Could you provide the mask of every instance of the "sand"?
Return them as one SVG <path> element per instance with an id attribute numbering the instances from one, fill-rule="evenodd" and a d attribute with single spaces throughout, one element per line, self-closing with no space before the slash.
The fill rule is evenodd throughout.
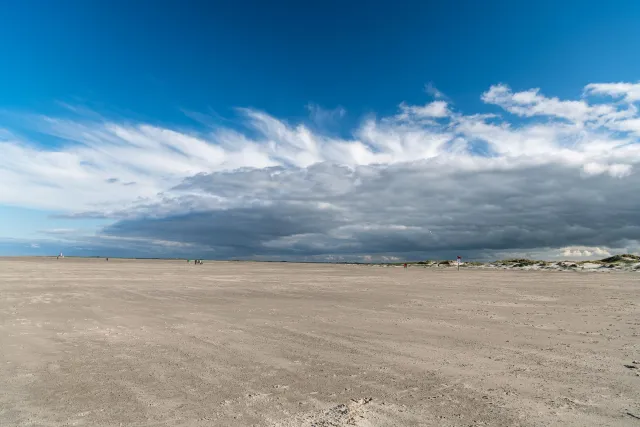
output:
<path id="1" fill-rule="evenodd" d="M 207 262 L 200 267 L 181 261 L 0 259 L 0 426 L 374 426 L 638 426 L 640 419 L 640 363 L 640 276 L 636 273 L 598 273 L 435 269 L 277 263 Z"/>

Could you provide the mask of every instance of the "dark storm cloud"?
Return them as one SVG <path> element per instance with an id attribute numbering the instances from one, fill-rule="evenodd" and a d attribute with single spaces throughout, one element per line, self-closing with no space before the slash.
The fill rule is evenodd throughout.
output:
<path id="1" fill-rule="evenodd" d="M 137 218 L 121 221 L 106 229 L 106 235 L 181 242 L 207 248 L 221 257 L 277 256 L 292 257 L 327 255 L 382 254 L 417 257 L 463 251 L 468 254 L 542 248 L 557 248 L 575 245 L 621 247 L 640 240 L 640 200 L 634 196 L 633 189 L 640 188 L 640 175 L 633 173 L 623 178 L 615 178 L 607 174 L 587 175 L 579 168 L 562 163 L 528 164 L 479 163 L 462 159 L 463 165 L 452 158 L 390 165 L 347 167 L 328 164 L 317 164 L 307 168 L 270 168 L 197 175 L 187 179 L 159 204 L 147 205 L 129 213 Z"/>
<path id="2" fill-rule="evenodd" d="M 252 254 L 264 243 L 292 235 L 322 233 L 341 223 L 342 219 L 334 214 L 324 214 L 303 206 L 283 205 L 276 206 L 259 206 L 252 208 L 239 208 L 206 212 L 199 212 L 174 216 L 141 220 L 125 220 L 107 228 L 104 233 L 111 235 L 182 242 L 204 246 L 219 250 L 223 248 L 237 255 Z"/>

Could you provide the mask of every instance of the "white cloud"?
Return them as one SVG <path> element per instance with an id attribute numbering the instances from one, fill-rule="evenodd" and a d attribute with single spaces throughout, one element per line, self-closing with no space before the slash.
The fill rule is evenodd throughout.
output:
<path id="1" fill-rule="evenodd" d="M 400 120 L 406 121 L 427 118 L 443 118 L 450 115 L 447 102 L 443 101 L 434 101 L 423 106 L 414 106 L 403 103 L 400 105 L 401 113 L 396 117 Z"/>
<path id="2" fill-rule="evenodd" d="M 590 94 L 615 94 L 628 100 L 635 99 L 634 84 L 623 86 L 587 85 L 582 99 L 568 100 L 545 96 L 537 89 L 514 92 L 506 85 L 495 85 L 482 95 L 482 100 L 526 119 L 468 114 L 455 110 L 433 86 L 430 94 L 439 99 L 421 106 L 401 103 L 395 115 L 366 118 L 352 130 L 350 137 L 337 137 L 323 131 L 321 125 L 344 116 L 344 109 L 325 110 L 311 104 L 308 108 L 317 127 L 291 123 L 254 109 L 238 109 L 246 129 L 222 126 L 190 131 L 122 120 L 106 120 L 96 115 L 66 119 L 38 116 L 24 118 L 31 130 L 64 141 L 52 149 L 39 141 L 25 140 L 6 130 L 0 133 L 0 203 L 56 210 L 72 214 L 82 212 L 134 220 L 140 215 L 159 221 L 170 216 L 205 212 L 217 216 L 240 210 L 238 229 L 270 219 L 285 231 L 284 235 L 247 237 L 249 247 L 257 241 L 260 248 L 322 253 L 342 251 L 350 244 L 371 244 L 367 238 L 394 239 L 392 247 L 420 247 L 413 239 L 452 235 L 446 219 L 456 217 L 458 208 L 485 217 L 507 200 L 517 199 L 532 211 L 512 209 L 508 217 L 490 224 L 488 239 L 477 237 L 484 232 L 471 226 L 452 241 L 473 242 L 478 249 L 490 247 L 491 239 L 503 242 L 499 250 L 536 244 L 540 247 L 568 247 L 577 242 L 598 247 L 600 241 L 617 242 L 635 234 L 637 223 L 629 217 L 608 235 L 601 226 L 587 226 L 601 217 L 586 219 L 574 230 L 563 204 L 595 206 L 613 195 L 632 192 L 640 159 L 640 119 L 634 106 L 617 102 L 592 104 Z M 537 208 L 528 204 L 535 200 L 544 205 L 544 212 L 557 212 L 555 231 L 562 239 L 545 238 L 545 224 L 537 224 L 539 229 L 520 228 L 519 221 Z M 293 220 L 283 225 L 283 213 L 274 208 L 279 203 L 312 223 L 317 215 L 330 219 L 332 226 L 309 228 Z M 391 222 L 369 213 L 372 206 L 392 219 L 414 214 L 430 218 L 436 210 L 446 221 L 431 231 L 430 223 L 410 220 Z M 205 243 L 180 241 L 181 231 L 133 237 L 134 229 L 120 227 L 121 237 L 190 244 Z M 194 185 L 198 176 L 211 176 L 225 187 Z M 441 192 L 423 194 L 422 187 L 440 186 Z M 623 205 L 627 212 L 635 212 L 636 205 Z M 347 197 L 356 204 L 346 203 L 338 197 Z M 529 191 L 534 181 L 537 191 Z"/>
<path id="3" fill-rule="evenodd" d="M 614 107 L 607 105 L 601 105 L 591 106 L 584 100 L 568 100 L 563 101 L 555 97 L 549 98 L 540 94 L 540 89 L 537 88 L 515 93 L 506 85 L 502 84 L 492 86 L 487 92 L 482 94 L 482 100 L 487 103 L 497 105 L 514 114 L 525 117 L 542 116 L 548 116 L 560 118 L 580 123 L 588 120 L 592 120 L 615 111 Z"/>
<path id="4" fill-rule="evenodd" d="M 273 166 L 304 167 L 320 162 L 350 165 L 385 164 L 455 156 L 460 167 L 487 162 L 486 155 L 499 156 L 504 167 L 516 167 L 524 162 L 563 162 L 582 168 L 586 175 L 605 173 L 617 177 L 629 176 L 640 153 L 635 139 L 615 131 L 636 129 L 640 119 L 621 116 L 584 128 L 561 122 L 514 124 L 492 116 L 466 115 L 452 111 L 447 101 L 437 100 L 422 106 L 400 104 L 398 115 L 363 121 L 353 132 L 354 138 L 342 139 L 315 132 L 302 124 L 289 124 L 263 112 L 250 109 L 239 109 L 245 119 L 249 133 L 218 126 L 210 133 L 187 132 L 144 124 L 120 123 L 92 118 L 74 120 L 35 116 L 26 118 L 37 131 L 68 141 L 58 149 L 48 149 L 36 141 L 23 141 L 5 131 L 0 142 L 0 180 L 10 184 L 0 188 L 0 203 L 68 211 L 83 210 L 105 211 L 140 200 L 150 199 L 195 174 L 250 167 L 261 168 Z M 584 101 L 562 101 L 542 96 L 537 89 L 514 93 L 506 85 L 495 85 L 482 95 L 485 102 L 495 103 L 510 111 L 527 116 L 542 115 L 577 121 L 604 117 L 616 109 L 609 105 L 590 106 Z M 317 119 L 342 116 L 345 110 L 324 110 L 312 105 L 311 110 Z M 487 145 L 480 150 L 477 142 L 483 142 Z"/>
<path id="5" fill-rule="evenodd" d="M 611 253 L 607 249 L 599 247 L 566 247 L 561 250 L 563 257 L 584 258 L 602 258 L 611 256 Z"/>
<path id="6" fill-rule="evenodd" d="M 604 173 L 606 173 L 613 177 L 620 178 L 630 175 L 632 168 L 629 164 L 605 164 L 593 162 L 589 162 L 583 166 L 583 171 L 588 175 L 598 175 Z"/>
<path id="7" fill-rule="evenodd" d="M 605 95 L 613 97 L 621 97 L 630 102 L 635 102 L 640 101 L 640 83 L 630 83 L 621 82 L 617 83 L 598 83 L 588 84 L 585 88 L 585 95 Z"/>

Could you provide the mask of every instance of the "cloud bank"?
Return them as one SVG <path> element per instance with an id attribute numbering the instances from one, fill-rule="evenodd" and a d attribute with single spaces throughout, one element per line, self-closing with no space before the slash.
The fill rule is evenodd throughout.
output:
<path id="1" fill-rule="evenodd" d="M 221 258 L 359 259 L 446 257 L 462 252 L 470 257 L 488 257 L 500 253 L 555 251 L 560 255 L 585 257 L 607 252 L 607 247 L 637 250 L 640 239 L 640 202 L 632 194 L 639 187 L 640 125 L 636 103 L 640 100 L 640 83 L 588 84 L 579 98 L 570 101 L 544 95 L 539 88 L 517 92 L 502 83 L 493 86 L 480 96 L 488 109 L 480 114 L 461 113 L 432 85 L 428 91 L 436 99 L 423 105 L 400 104 L 395 115 L 365 118 L 345 139 L 322 130 L 324 124 L 342 119 L 345 109 L 325 110 L 310 104 L 310 123 L 290 123 L 254 109 L 237 109 L 244 127 L 216 127 L 187 131 L 139 123 L 80 117 L 72 119 L 30 116 L 27 121 L 36 132 L 62 141 L 54 151 L 31 139 L 18 138 L 12 128 L 0 133 L 0 180 L 11 185 L 0 186 L 0 203 L 54 210 L 70 217 L 94 216 L 112 218 L 114 222 L 94 236 L 64 235 L 68 242 L 81 242 L 83 247 L 132 244 L 138 249 L 170 254 L 195 253 Z"/>

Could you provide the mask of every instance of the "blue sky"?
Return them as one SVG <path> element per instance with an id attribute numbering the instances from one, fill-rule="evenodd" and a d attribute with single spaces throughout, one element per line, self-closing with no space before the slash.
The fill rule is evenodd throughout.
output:
<path id="1" fill-rule="evenodd" d="M 32 1 L 4 1 L 0 35 L 5 42 L 0 49 L 3 60 L 0 83 L 3 108 L 46 111 L 55 108 L 55 101 L 82 102 L 98 108 L 132 113 L 154 121 L 183 123 L 181 108 L 198 111 L 212 109 L 225 117 L 236 106 L 255 107 L 279 117 L 299 117 L 305 115 L 304 107 L 309 101 L 328 108 L 343 105 L 355 118 L 367 112 L 390 113 L 400 101 L 421 102 L 424 98 L 419 89 L 427 82 L 433 82 L 463 109 L 481 107 L 477 94 L 497 82 L 507 82 L 514 88 L 541 87 L 559 97 L 575 96 L 584 85 L 596 81 L 636 81 L 640 72 L 640 61 L 633 54 L 640 42 L 637 26 L 640 5 L 634 1 L 595 2 L 513 1 L 389 2 L 323 2 L 313 5 L 297 2 L 260 2 L 70 1 L 63 3 Z"/>
<path id="2" fill-rule="evenodd" d="M 496 251 L 565 252 L 564 248 L 591 254 L 593 247 L 635 249 L 635 236 L 604 236 L 602 230 L 574 234 L 581 221 L 557 224 L 567 233 L 564 240 L 533 238 L 531 229 L 496 246 L 487 241 L 467 245 L 448 233 L 445 218 L 465 209 L 466 199 L 424 224 L 407 217 L 395 225 L 367 216 L 363 207 L 344 206 L 319 193 L 315 204 L 335 204 L 342 212 L 328 228 L 310 229 L 293 224 L 306 213 L 292 210 L 290 223 L 268 222 L 280 214 L 266 210 L 249 211 L 248 204 L 298 206 L 302 200 L 275 200 L 273 195 L 255 195 L 245 188 L 225 197 L 227 188 L 208 193 L 209 184 L 183 190 L 202 173 L 216 182 L 252 169 L 282 168 L 284 174 L 303 171 L 318 162 L 376 169 L 362 174 L 388 173 L 397 164 L 415 168 L 415 161 L 428 162 L 419 170 L 433 174 L 433 159 L 460 164 L 461 143 L 469 156 L 499 157 L 513 165 L 543 157 L 562 161 L 566 167 L 578 168 L 579 185 L 587 185 L 583 175 L 619 180 L 609 185 L 633 186 L 635 153 L 619 152 L 616 158 L 598 160 L 616 148 L 636 144 L 635 90 L 640 77 L 639 33 L 640 3 L 631 1 L 595 2 L 510 1 L 390 2 L 271 2 L 69 1 L 65 2 L 7 1 L 0 8 L 0 33 L 0 141 L 6 141 L 3 185 L 22 188 L 0 194 L 0 254 L 44 253 L 59 245 L 73 252 L 148 255 L 205 254 L 212 257 L 268 257 L 334 259 L 351 256 L 372 259 L 451 255 L 466 250 L 473 256 L 492 256 Z M 245 218 L 238 229 L 276 227 L 261 240 L 216 242 L 221 230 L 213 226 L 206 241 L 189 238 L 188 230 L 177 228 L 170 236 L 149 228 L 155 223 L 183 225 L 194 218 L 205 222 Z M 402 227 L 440 228 L 440 243 L 416 244 L 401 233 Z M 365 239 L 376 252 L 369 254 L 363 240 L 345 232 L 355 227 L 387 227 L 375 242 L 387 241 L 388 250 Z M 408 191 L 401 205 L 429 211 L 439 196 Z M 517 208 L 508 222 L 486 225 L 502 236 L 508 226 L 521 223 L 524 214 Z M 307 170 L 308 179 L 319 179 L 312 188 L 326 187 L 326 172 L 317 177 Z M 583 144 L 573 147 L 573 157 L 566 157 L 567 140 Z M 545 201 L 561 192 L 552 188 L 542 195 Z M 479 227 L 473 220 L 464 220 L 470 231 Z M 585 110 L 603 104 L 609 112 Z M 620 224 L 621 229 L 636 228 L 634 221 Z M 477 114 L 498 114 L 474 122 Z M 300 244 L 303 239 L 317 242 L 316 246 Z M 346 146 L 351 157 L 337 152 Z M 563 210 L 562 198 L 552 207 Z M 621 82 L 629 86 L 601 86 Z M 361 243 L 349 247 L 349 238 Z M 451 185 L 463 179 L 456 174 Z M 394 172 L 395 179 L 408 171 Z"/>

